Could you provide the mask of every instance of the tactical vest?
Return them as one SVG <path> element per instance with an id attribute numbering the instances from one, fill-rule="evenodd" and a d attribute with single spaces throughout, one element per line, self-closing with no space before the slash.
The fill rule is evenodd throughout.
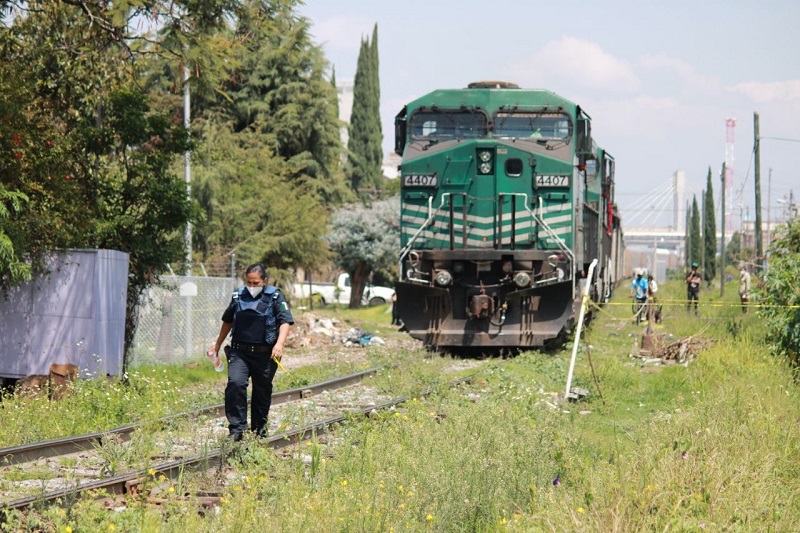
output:
<path id="1" fill-rule="evenodd" d="M 241 298 L 247 293 L 247 288 L 243 286 L 233 293 L 233 298 L 236 303 L 236 308 L 234 313 L 233 330 L 235 333 L 236 323 L 236 318 L 239 312 L 246 311 L 252 311 L 265 319 L 265 337 L 264 342 L 267 344 L 275 344 L 278 336 L 277 317 L 275 313 L 275 306 L 276 302 L 281 292 L 274 286 L 266 285 L 257 299 L 245 301 Z"/>

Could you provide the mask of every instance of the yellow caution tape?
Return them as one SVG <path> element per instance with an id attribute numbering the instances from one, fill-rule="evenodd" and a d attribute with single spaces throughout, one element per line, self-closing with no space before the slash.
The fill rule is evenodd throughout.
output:
<path id="1" fill-rule="evenodd" d="M 279 358 L 278 358 L 274 356 L 272 358 L 277 364 L 280 369 L 286 373 L 286 374 L 291 375 L 291 372 L 282 365 Z"/>

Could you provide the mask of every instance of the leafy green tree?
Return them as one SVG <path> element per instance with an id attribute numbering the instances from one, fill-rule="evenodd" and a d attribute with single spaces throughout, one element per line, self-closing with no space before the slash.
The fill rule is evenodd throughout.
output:
<path id="1" fill-rule="evenodd" d="M 4 231 L 2 225 L 0 225 L 0 276 L 8 279 L 3 279 L 2 284 L 13 285 L 30 279 L 31 273 L 31 266 L 19 260 L 18 256 L 15 252 L 14 248 L 14 244 L 11 239 Z M 19 213 L 22 209 L 22 204 L 28 202 L 28 197 L 24 194 L 17 191 L 9 191 L 0 184 L 0 221 L 10 218 L 14 214 Z"/>
<path id="2" fill-rule="evenodd" d="M 235 133 L 223 127 L 209 125 L 203 135 L 206 141 L 195 153 L 197 174 L 193 190 L 206 215 L 204 224 L 200 224 L 195 236 L 199 250 L 205 259 L 222 258 L 234 252 L 240 263 L 262 262 L 270 267 L 270 275 L 281 281 L 286 280 L 290 268 L 301 266 L 313 271 L 328 259 L 327 247 L 323 238 L 327 230 L 327 212 L 316 193 L 291 182 L 291 169 L 285 160 L 270 153 L 260 142 L 261 136 L 255 132 Z"/>
<path id="3" fill-rule="evenodd" d="M 703 242 L 701 238 L 700 221 L 700 215 L 696 196 L 693 196 L 690 230 L 690 251 L 689 256 L 690 262 L 696 262 L 700 263 L 702 259 L 703 249 Z"/>
<path id="4" fill-rule="evenodd" d="M 711 169 L 709 166 L 707 178 L 707 184 L 705 192 L 703 216 L 703 233 L 704 247 L 703 251 L 704 257 L 704 270 L 703 275 L 706 282 L 709 283 L 716 277 L 716 257 L 717 247 L 714 198 L 713 194 L 712 175 Z"/>
<path id="5" fill-rule="evenodd" d="M 336 91 L 325 75 L 328 65 L 320 47 L 311 42 L 308 20 L 297 16 L 294 10 L 298 0 L 247 0 L 242 3 L 242 9 L 236 22 L 234 34 L 243 44 L 237 52 L 236 65 L 223 89 L 225 96 L 218 96 L 211 102 L 200 102 L 198 106 L 199 116 L 205 119 L 216 116 L 215 121 L 231 122 L 235 134 L 251 130 L 259 134 L 261 144 L 273 154 L 287 161 L 288 178 L 298 186 L 315 193 L 326 202 L 338 204 L 354 198 L 347 187 L 342 162 L 342 147 L 340 138 Z"/>
<path id="6" fill-rule="evenodd" d="M 350 120 L 349 149 L 349 165 L 348 170 L 352 188 L 364 199 L 369 197 L 371 192 L 382 189 L 382 136 L 379 105 L 380 100 L 379 67 L 376 23 L 374 27 L 371 44 L 367 38 L 362 40 L 358 59 L 353 91 L 354 102 Z"/>
<path id="7" fill-rule="evenodd" d="M 43 271 L 45 254 L 56 248 L 110 248 L 130 253 L 130 263 L 125 339 L 126 349 L 132 342 L 141 292 L 158 277 L 165 264 L 178 260 L 183 254 L 183 230 L 192 215 L 183 181 L 169 170 L 176 156 L 189 147 L 187 134 L 179 120 L 165 110 L 154 109 L 130 77 L 128 44 L 114 45 L 113 36 L 101 25 L 86 19 L 84 9 L 65 2 L 29 3 L 30 12 L 14 19 L 12 27 L 0 29 L 2 88 L 0 95 L 0 113 L 4 118 L 0 138 L 11 140 L 13 160 L 3 160 L 5 186 L 30 198 L 29 207 L 8 222 L 6 232 L 17 250 L 25 252 L 16 259 L 31 265 L 34 274 Z M 2 278 L 10 283 L 10 275 Z"/>
<path id="8" fill-rule="evenodd" d="M 800 362 L 800 330 L 797 326 L 800 322 L 800 219 L 795 218 L 787 223 L 785 231 L 777 230 L 782 236 L 770 244 L 770 255 L 769 274 L 755 294 L 764 306 L 760 308 L 760 313 L 766 318 L 768 337 L 777 353 L 787 356 L 795 366 Z"/>
<path id="9" fill-rule="evenodd" d="M 396 259 L 400 244 L 399 207 L 399 197 L 393 197 L 388 199 L 375 202 L 369 207 L 358 204 L 344 206 L 333 213 L 330 222 L 331 231 L 326 238 L 330 245 L 336 265 L 350 274 L 352 292 L 349 308 L 359 307 L 366 283 L 374 270 L 389 268 Z"/>

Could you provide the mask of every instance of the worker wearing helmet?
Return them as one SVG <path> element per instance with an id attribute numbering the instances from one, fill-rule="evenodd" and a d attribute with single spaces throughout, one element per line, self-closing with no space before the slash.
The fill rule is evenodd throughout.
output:
<path id="1" fill-rule="evenodd" d="M 698 271 L 698 262 L 691 262 L 691 270 L 686 278 L 687 290 L 687 314 L 690 310 L 693 301 L 694 303 L 694 309 L 695 315 L 698 315 L 698 309 L 699 291 L 702 279 Z"/>

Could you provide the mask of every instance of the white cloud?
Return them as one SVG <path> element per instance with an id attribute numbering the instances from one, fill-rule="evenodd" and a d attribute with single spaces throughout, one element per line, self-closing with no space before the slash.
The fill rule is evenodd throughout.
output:
<path id="1" fill-rule="evenodd" d="M 649 55 L 643 57 L 640 61 L 641 66 L 646 69 L 653 71 L 657 71 L 662 78 L 666 77 L 680 82 L 680 88 L 684 94 L 691 94 L 695 96 L 699 93 L 712 93 L 720 91 L 722 85 L 720 80 L 717 76 L 705 75 L 697 72 L 693 66 L 686 61 L 664 55 Z"/>
<path id="2" fill-rule="evenodd" d="M 738 93 L 743 95 L 758 103 L 785 102 L 800 101 L 800 80 L 785 80 L 787 81 L 767 82 L 747 82 L 738 84 L 728 89 L 729 92 Z"/>
<path id="3" fill-rule="evenodd" d="M 509 66 L 510 74 L 519 77 L 524 86 L 533 87 L 540 86 L 555 87 L 559 81 L 582 86 L 628 93 L 637 92 L 641 87 L 641 81 L 627 62 L 612 55 L 593 42 L 573 37 L 563 37 L 557 40 L 547 42 L 532 55 L 517 64 Z"/>

